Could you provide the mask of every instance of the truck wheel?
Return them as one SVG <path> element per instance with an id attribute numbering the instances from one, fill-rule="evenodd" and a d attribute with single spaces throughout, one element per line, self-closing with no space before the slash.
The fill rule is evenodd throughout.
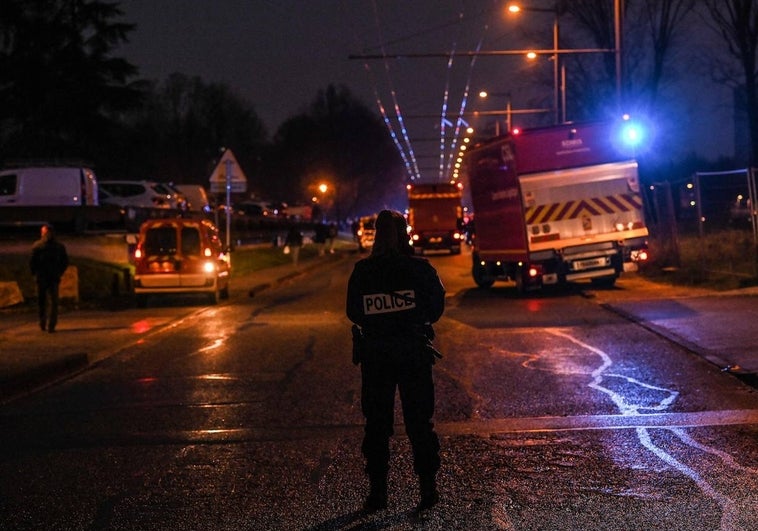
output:
<path id="1" fill-rule="evenodd" d="M 519 295 L 525 295 L 527 290 L 525 284 L 522 269 L 519 268 L 515 277 L 516 290 Z"/>
<path id="2" fill-rule="evenodd" d="M 474 261 L 472 267 L 472 275 L 474 280 L 478 287 L 485 289 L 489 288 L 493 285 L 495 280 L 492 276 L 488 275 L 485 268 L 480 265 L 478 260 L 478 256 L 474 256 Z"/>

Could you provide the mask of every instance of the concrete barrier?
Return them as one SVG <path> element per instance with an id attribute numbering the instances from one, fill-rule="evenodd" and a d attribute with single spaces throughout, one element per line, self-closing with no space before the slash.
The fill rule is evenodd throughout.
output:
<path id="1" fill-rule="evenodd" d="M 22 303 L 24 302 L 23 296 L 17 282 L 0 282 L 0 307 L 7 307 Z"/>

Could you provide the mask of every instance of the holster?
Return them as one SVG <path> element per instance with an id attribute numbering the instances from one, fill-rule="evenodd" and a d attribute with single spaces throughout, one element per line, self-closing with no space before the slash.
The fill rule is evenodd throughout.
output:
<path id="1" fill-rule="evenodd" d="M 363 333 L 358 325 L 353 324 L 351 329 L 352 333 L 352 339 L 353 343 L 352 352 L 352 361 L 354 365 L 359 365 L 363 358 L 363 352 L 365 347 L 365 343 Z"/>

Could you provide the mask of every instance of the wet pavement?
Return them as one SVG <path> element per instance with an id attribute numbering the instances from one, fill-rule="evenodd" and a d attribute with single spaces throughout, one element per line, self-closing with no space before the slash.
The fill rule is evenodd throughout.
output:
<path id="1" fill-rule="evenodd" d="M 76 373 L 151 334 L 161 333 L 170 323 L 196 312 L 199 306 L 185 306 L 138 311 L 131 308 L 108 312 L 107 326 L 103 326 L 103 309 L 75 310 L 63 314 L 55 334 L 40 332 L 33 309 L 0 310 L 0 402 Z M 733 374 L 754 387 L 758 387 L 758 335 L 756 331 L 758 319 L 758 287 L 723 293 L 683 289 L 672 291 L 639 278 L 623 295 L 614 291 L 596 294 L 598 303 L 704 358 L 722 370 Z M 234 287 L 244 289 L 247 296 L 297 276 L 334 258 L 328 256 L 296 269 L 290 264 L 258 271 L 244 278 L 235 279 Z"/>

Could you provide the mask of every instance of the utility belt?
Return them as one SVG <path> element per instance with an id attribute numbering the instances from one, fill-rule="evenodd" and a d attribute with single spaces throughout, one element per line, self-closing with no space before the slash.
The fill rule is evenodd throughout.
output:
<path id="1" fill-rule="evenodd" d="M 373 352 L 377 346 L 385 347 L 390 346 L 392 350 L 403 351 L 411 351 L 414 358 L 419 358 L 415 361 L 428 362 L 433 365 L 436 359 L 441 359 L 442 355 L 431 342 L 436 337 L 431 324 L 417 325 L 401 330 L 386 331 L 377 329 L 362 329 L 354 324 L 352 328 L 353 350 L 352 362 L 357 365 Z"/>

